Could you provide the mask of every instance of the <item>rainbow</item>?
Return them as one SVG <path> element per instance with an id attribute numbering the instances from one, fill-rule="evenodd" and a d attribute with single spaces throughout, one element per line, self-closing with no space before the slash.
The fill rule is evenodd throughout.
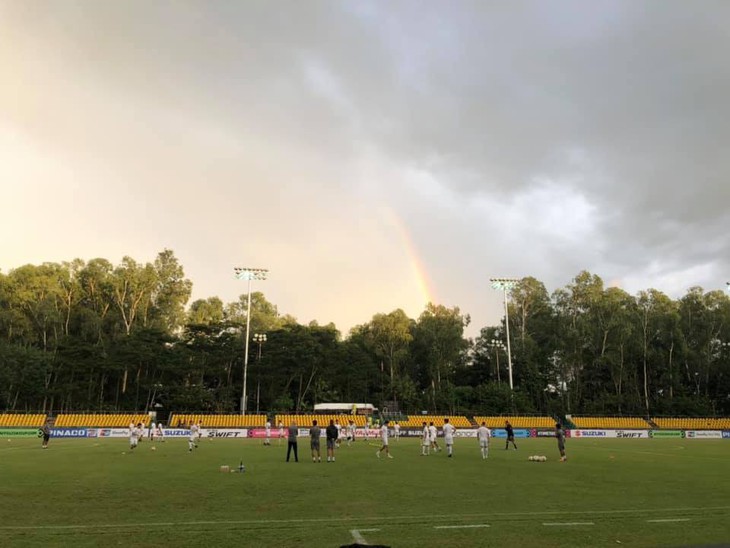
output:
<path id="1" fill-rule="evenodd" d="M 417 248 L 404 221 L 401 219 L 391 207 L 386 206 L 384 209 L 385 215 L 388 221 L 394 228 L 398 235 L 411 267 L 416 285 L 423 300 L 423 306 L 429 303 L 436 303 L 437 301 L 433 285 L 425 267 L 418 253 Z"/>

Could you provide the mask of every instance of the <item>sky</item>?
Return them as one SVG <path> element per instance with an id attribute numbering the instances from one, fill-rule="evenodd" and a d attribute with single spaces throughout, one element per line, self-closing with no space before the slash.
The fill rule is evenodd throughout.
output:
<path id="1" fill-rule="evenodd" d="M 503 295 L 490 287 L 489 278 L 535 276 L 553 292 L 585 269 L 632 293 L 652 287 L 679 298 L 691 285 L 720 290 L 730 278 L 730 153 L 730 63 L 730 3 L 722 0 L 528 1 L 338 1 L 302 0 L 193 1 L 0 0 L 0 269 L 5 273 L 24 264 L 104 257 L 116 264 L 126 255 L 149 262 L 164 248 L 173 249 L 194 284 L 193 299 L 216 295 L 229 302 L 246 290 L 233 276 L 234 266 L 270 268 L 269 279 L 252 287 L 301 322 L 335 323 L 344 333 L 378 313 L 401 308 L 416 318 L 428 301 L 457 307 L 472 317 L 471 333 L 500 321 Z"/>

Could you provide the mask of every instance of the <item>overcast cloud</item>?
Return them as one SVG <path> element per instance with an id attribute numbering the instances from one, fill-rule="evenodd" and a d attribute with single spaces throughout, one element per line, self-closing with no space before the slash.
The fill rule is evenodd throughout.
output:
<path id="1" fill-rule="evenodd" d="M 279 308 L 303 321 L 335 322 L 341 330 L 398 307 L 417 317 L 426 302 L 397 224 L 405 225 L 439 303 L 459 306 L 475 320 L 471 332 L 500 319 L 500 295 L 489 288 L 489 276 L 535 276 L 553 291 L 585 268 L 632 292 L 652 286 L 676 297 L 695 284 L 720 289 L 730 277 L 729 201 L 730 83 L 730 3 L 722 1 L 346 2 L 162 2 L 30 1 L 0 0 L 0 246 L 3 272 L 26 263 L 103 256 L 117 263 L 125 253 L 146 261 L 165 246 L 174 249 L 194 283 L 194 297 L 234 298 L 245 289 L 231 277 L 233 265 L 270 267 L 271 279 L 259 287 Z"/>

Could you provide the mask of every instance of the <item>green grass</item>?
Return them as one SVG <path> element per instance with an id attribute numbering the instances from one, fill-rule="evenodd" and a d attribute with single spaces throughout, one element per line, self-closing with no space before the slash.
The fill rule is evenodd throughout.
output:
<path id="1" fill-rule="evenodd" d="M 502 442 L 494 440 L 489 460 L 481 460 L 475 439 L 456 439 L 454 459 L 442 453 L 422 458 L 415 438 L 392 442 L 393 460 L 375 459 L 375 447 L 360 441 L 349 449 L 343 445 L 334 464 L 312 464 L 305 440 L 300 441 L 300 463 L 284 463 L 286 445 L 265 447 L 255 440 L 204 440 L 197 451 L 189 455 L 185 439 L 171 439 L 152 450 L 146 441 L 131 455 L 125 439 L 75 440 L 52 439 L 50 449 L 42 451 L 39 440 L 15 440 L 0 444 L 0 546 L 206 546 L 287 546 L 327 547 L 353 543 L 352 529 L 379 529 L 360 533 L 367 541 L 396 547 L 489 546 L 644 546 L 723 543 L 730 541 L 730 440 L 568 440 L 569 463 L 559 463 L 554 439 L 518 440 L 519 451 L 504 451 Z M 243 474 L 219 473 L 220 464 L 236 466 L 242 457 L 248 471 Z M 490 528 L 435 529 L 439 526 L 485 524 Z M 527 462 L 529 454 L 547 454 L 547 463 Z M 543 523 L 591 522 L 595 525 L 545 526 Z M 659 519 L 688 520 L 650 523 Z"/>

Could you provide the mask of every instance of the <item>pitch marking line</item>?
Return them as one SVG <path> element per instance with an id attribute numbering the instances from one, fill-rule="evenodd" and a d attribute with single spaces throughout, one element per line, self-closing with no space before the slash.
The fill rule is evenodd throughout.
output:
<path id="1" fill-rule="evenodd" d="M 373 527 L 368 529 L 354 529 L 350 531 L 351 534 L 354 540 L 358 543 L 367 545 L 368 544 L 365 539 L 361 533 L 364 532 L 373 532 L 381 530 Z"/>
<path id="2" fill-rule="evenodd" d="M 545 522 L 541 525 L 546 526 L 591 526 L 595 525 L 594 522 Z"/>
<path id="3" fill-rule="evenodd" d="M 481 514 L 437 515 L 432 514 L 420 515 L 389 516 L 388 519 L 394 523 L 412 521 L 419 522 L 474 519 L 535 517 L 539 516 L 570 515 L 583 515 L 600 516 L 634 514 L 642 514 L 719 511 L 730 511 L 730 506 L 712 506 L 710 507 L 690 507 L 643 509 L 590 510 L 580 511 L 569 511 L 509 512 Z M 159 527 L 194 527 L 204 525 L 248 525 L 253 526 L 298 524 L 305 525 L 317 523 L 379 522 L 385 520 L 384 516 L 367 517 L 270 519 L 248 520 L 208 520 L 176 522 L 161 522 L 154 524 Z M 127 528 L 137 524 L 125 523 L 108 523 L 104 524 L 37 525 L 26 525 L 0 526 L 0 531 L 27 530 L 77 530 L 100 529 Z"/>
<path id="4" fill-rule="evenodd" d="M 645 520 L 649 523 L 661 523 L 680 522 L 685 522 L 690 521 L 690 518 L 673 518 L 671 519 L 655 519 Z"/>
<path id="5" fill-rule="evenodd" d="M 486 528 L 491 526 L 488 524 L 475 524 L 473 525 L 454 525 L 438 526 L 434 526 L 434 529 L 452 529 L 473 528 Z"/>

